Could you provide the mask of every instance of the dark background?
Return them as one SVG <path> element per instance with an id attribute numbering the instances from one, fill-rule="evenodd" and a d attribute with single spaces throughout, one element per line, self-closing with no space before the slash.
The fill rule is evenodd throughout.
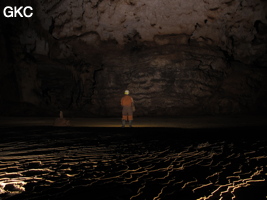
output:
<path id="1" fill-rule="evenodd" d="M 84 1 L 61 0 L 51 1 L 47 0 L 39 1 L 23 0 L 19 1 L 11 0 L 1 0 L 0 63 L 0 116 L 56 116 L 59 110 L 63 110 L 66 116 L 121 116 L 120 100 L 125 89 L 129 89 L 136 103 L 136 111 L 135 116 L 172 116 L 213 114 L 211 115 L 248 114 L 266 114 L 267 106 L 267 75 L 266 71 L 267 63 L 266 47 L 267 41 L 266 1 L 260 0 L 253 1 L 243 0 L 214 1 L 210 0 L 196 3 L 192 1 L 154 1 L 116 0 L 106 1 L 98 0 Z M 32 18 L 5 18 L 2 13 L 4 6 L 32 6 L 33 10 Z"/>

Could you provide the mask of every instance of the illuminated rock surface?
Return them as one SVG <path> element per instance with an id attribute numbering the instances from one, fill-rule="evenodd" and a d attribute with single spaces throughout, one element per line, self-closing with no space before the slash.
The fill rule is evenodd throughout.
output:
<path id="1" fill-rule="evenodd" d="M 136 101 L 136 116 L 155 116 L 192 114 L 267 113 L 267 77 L 266 73 L 267 61 L 266 47 L 267 41 L 266 1 L 232 0 L 215 1 L 211 0 L 201 0 L 196 3 L 192 0 L 167 0 L 163 1 L 155 0 L 112 0 L 108 1 L 96 0 L 87 1 L 57 0 L 55 1 L 37 1 L 31 2 L 34 9 L 34 17 L 27 19 L 4 19 L 1 25 L 0 40 L 1 44 L 0 51 L 2 59 L 0 92 L 1 110 L 1 115 L 53 115 L 62 109 L 76 115 L 88 115 L 93 114 L 105 116 L 120 116 L 120 108 L 119 101 L 125 89 L 129 89 Z M 2 1 L 2 6 L 6 3 L 11 1 Z"/>

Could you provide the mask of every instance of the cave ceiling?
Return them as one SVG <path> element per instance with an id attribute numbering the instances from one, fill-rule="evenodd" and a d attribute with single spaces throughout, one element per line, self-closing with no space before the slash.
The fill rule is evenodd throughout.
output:
<path id="1" fill-rule="evenodd" d="M 118 103 L 124 89 L 129 89 L 135 97 L 137 106 L 137 115 L 162 115 L 166 114 L 175 115 L 182 113 L 194 114 L 205 113 L 235 113 L 267 109 L 266 101 L 267 33 L 267 2 L 263 0 L 186 0 L 76 0 L 38 0 L 6 1 L 1 1 L 1 8 L 8 6 L 33 6 L 33 16 L 29 18 L 1 18 L 1 29 L 2 85 L 0 91 L 4 95 L 8 89 L 13 91 L 0 100 L 11 102 L 17 99 L 21 102 L 25 102 L 38 107 L 83 111 L 91 113 L 109 116 L 119 115 L 120 109 Z"/>

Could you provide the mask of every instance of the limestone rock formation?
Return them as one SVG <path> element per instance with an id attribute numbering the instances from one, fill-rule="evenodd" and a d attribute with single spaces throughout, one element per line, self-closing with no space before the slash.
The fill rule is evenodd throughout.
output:
<path id="1" fill-rule="evenodd" d="M 193 0 L 106 0 L 64 0 L 18 1 L 14 0 L 13 5 L 27 5 L 31 4 L 34 9 L 34 14 L 32 18 L 14 19 L 3 19 L 0 36 L 2 64 L 0 79 L 0 102 L 27 103 L 34 105 L 34 109 L 41 109 L 46 110 L 48 114 L 53 114 L 54 108 L 67 110 L 74 115 L 83 115 L 120 116 L 120 106 L 119 101 L 125 89 L 129 89 L 136 102 L 136 116 L 157 116 L 191 114 L 218 114 L 267 112 L 267 2 L 260 0 L 201 0 L 197 2 Z M 11 2 L 4 0 L 1 5 L 6 5 Z M 5 109 L 5 113 L 10 113 L 9 109 Z M 7 90 L 13 91 L 8 94 Z"/>

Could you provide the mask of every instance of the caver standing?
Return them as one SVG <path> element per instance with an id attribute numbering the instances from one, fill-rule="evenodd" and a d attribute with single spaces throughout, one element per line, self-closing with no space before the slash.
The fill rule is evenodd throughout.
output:
<path id="1" fill-rule="evenodd" d="M 123 106 L 122 111 L 122 127 L 126 127 L 125 126 L 126 121 L 129 121 L 129 127 L 132 127 L 133 115 L 134 110 L 135 110 L 133 98 L 130 96 L 129 95 L 129 90 L 125 90 L 125 93 L 124 91 L 125 96 L 123 98 L 122 96 L 121 103 L 122 108 Z"/>

